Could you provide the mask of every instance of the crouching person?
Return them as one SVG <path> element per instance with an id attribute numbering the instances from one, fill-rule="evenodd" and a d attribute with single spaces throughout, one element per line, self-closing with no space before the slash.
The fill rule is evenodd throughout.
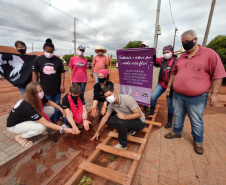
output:
<path id="1" fill-rule="evenodd" d="M 105 95 L 106 99 L 110 104 L 108 106 L 107 112 L 102 119 L 95 134 L 94 135 L 91 139 L 92 142 L 95 139 L 99 140 L 98 139 L 100 130 L 104 125 L 107 121 L 107 124 L 117 129 L 118 131 L 118 137 L 119 143 L 114 147 L 119 148 L 125 150 L 127 147 L 127 134 L 132 135 L 133 135 L 137 132 L 139 132 L 144 128 L 145 124 L 145 117 L 141 110 L 140 109 L 137 103 L 131 96 L 127 95 L 117 94 L 114 90 L 112 86 L 109 85 L 103 88 L 104 97 Z M 112 111 L 114 110 L 117 114 L 113 116 L 111 116 Z"/>
<path id="2" fill-rule="evenodd" d="M 72 129 L 75 134 L 79 134 L 80 132 L 81 131 L 77 128 L 85 128 L 85 130 L 89 130 L 89 124 L 91 124 L 87 119 L 87 111 L 85 105 L 84 97 L 85 96 L 81 95 L 81 88 L 79 85 L 75 84 L 70 87 L 70 92 L 64 96 L 64 97 L 62 101 L 62 106 L 64 110 L 66 115 L 64 121 L 67 127 L 72 127 Z"/>
<path id="3" fill-rule="evenodd" d="M 33 145 L 33 142 L 27 139 L 41 134 L 45 135 L 48 134 L 46 127 L 56 130 L 58 130 L 62 133 L 73 133 L 71 128 L 64 128 L 58 125 L 51 123 L 49 119 L 55 112 L 55 108 L 59 110 L 64 114 L 64 110 L 60 106 L 46 98 L 40 85 L 38 82 L 32 82 L 27 85 L 25 91 L 24 98 L 19 100 L 15 105 L 9 115 L 7 119 L 7 129 L 12 133 L 18 134 L 15 136 L 15 140 L 24 147 L 28 147 Z M 43 108 L 43 104 L 48 105 Z"/>

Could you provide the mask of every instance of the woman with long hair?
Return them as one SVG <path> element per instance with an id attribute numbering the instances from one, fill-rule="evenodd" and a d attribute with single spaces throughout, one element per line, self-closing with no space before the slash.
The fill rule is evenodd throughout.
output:
<path id="1" fill-rule="evenodd" d="M 12 133 L 18 134 L 15 136 L 15 140 L 24 147 L 28 147 L 33 145 L 33 142 L 27 139 L 41 134 L 45 135 L 49 133 L 46 131 L 46 127 L 56 130 L 58 130 L 62 133 L 73 133 L 72 129 L 66 127 L 65 125 L 61 126 L 51 123 L 49 119 L 55 111 L 54 107 L 55 108 L 61 111 L 64 117 L 64 110 L 60 106 L 46 98 L 42 89 L 38 82 L 32 82 L 27 85 L 25 92 L 24 97 L 17 102 L 7 118 L 7 129 Z M 46 106 L 43 108 L 44 103 Z"/>

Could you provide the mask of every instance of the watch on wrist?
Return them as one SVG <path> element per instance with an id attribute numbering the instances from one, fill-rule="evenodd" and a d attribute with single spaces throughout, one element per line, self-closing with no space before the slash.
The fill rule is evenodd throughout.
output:
<path id="1" fill-rule="evenodd" d="M 86 118 L 82 120 L 87 120 L 87 118 Z"/>
<path id="2" fill-rule="evenodd" d="M 66 125 L 64 123 L 61 127 L 60 133 L 62 133 L 60 134 L 64 133 L 65 128 L 66 130 Z"/>

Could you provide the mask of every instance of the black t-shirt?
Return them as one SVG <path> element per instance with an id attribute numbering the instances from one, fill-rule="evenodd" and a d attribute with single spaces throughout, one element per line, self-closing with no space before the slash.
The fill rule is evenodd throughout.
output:
<path id="1" fill-rule="evenodd" d="M 63 63 L 58 57 L 54 56 L 53 57 L 49 59 L 42 55 L 43 56 L 39 56 L 35 59 L 33 69 L 34 72 L 40 72 L 40 82 L 44 92 L 47 95 L 53 95 L 58 94 L 60 93 L 61 77 L 61 73 L 63 73 L 65 72 L 64 68 Z"/>
<path id="2" fill-rule="evenodd" d="M 96 100 L 102 102 L 106 101 L 106 97 L 105 99 L 102 88 L 99 82 L 95 84 L 93 88 L 94 88 L 94 96 L 93 100 Z M 107 81 L 105 84 L 105 86 L 110 85 L 113 87 L 114 87 L 113 83 L 111 81 Z"/>
<path id="3" fill-rule="evenodd" d="M 9 115 L 7 119 L 7 127 L 12 127 L 20 123 L 27 121 L 36 121 L 40 119 L 41 119 L 42 116 L 27 102 L 22 98 L 17 102 L 12 110 Z M 48 99 L 44 96 L 42 100 L 43 105 L 47 103 L 48 101 Z"/>
<path id="4" fill-rule="evenodd" d="M 65 109 L 69 108 L 70 110 L 70 106 L 68 98 L 68 94 L 67 94 L 63 97 L 62 102 L 62 108 Z M 83 105 L 85 105 L 85 101 L 83 96 L 79 95 L 79 96 L 81 100 Z M 76 106 L 77 107 L 78 107 L 77 103 L 77 99 L 74 99 L 73 96 L 71 96 L 73 101 Z"/>

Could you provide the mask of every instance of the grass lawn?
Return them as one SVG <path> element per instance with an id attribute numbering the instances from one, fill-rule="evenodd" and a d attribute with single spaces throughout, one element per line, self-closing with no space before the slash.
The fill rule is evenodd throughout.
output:
<path id="1" fill-rule="evenodd" d="M 69 67 L 68 66 L 64 66 L 64 69 L 69 69 Z"/>

